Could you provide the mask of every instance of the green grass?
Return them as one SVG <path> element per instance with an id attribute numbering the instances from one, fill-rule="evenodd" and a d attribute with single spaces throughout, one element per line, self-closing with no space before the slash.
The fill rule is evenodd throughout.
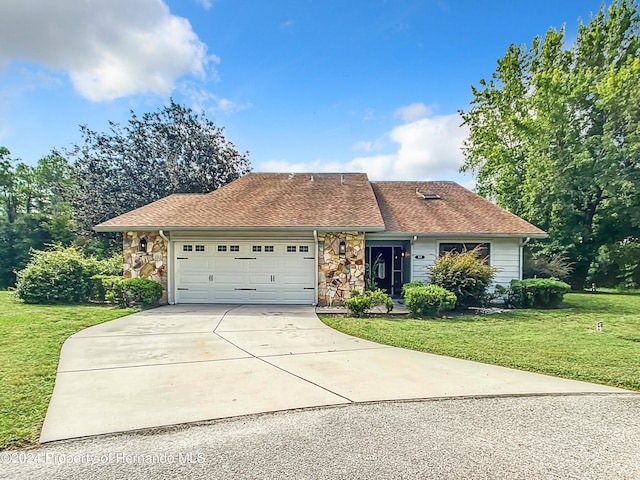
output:
<path id="1" fill-rule="evenodd" d="M 320 316 L 324 323 L 342 332 L 384 344 L 562 377 L 620 387 L 640 391 L 640 295 L 602 293 L 598 294 L 567 294 L 562 308 L 550 310 L 516 310 L 499 314 L 479 316 L 465 316 L 453 319 L 416 320 L 386 318 L 346 318 L 328 315 Z M 603 322 L 603 333 L 596 331 L 596 322 Z"/>
<path id="2" fill-rule="evenodd" d="M 5 290 L 0 292 L 0 449 L 30 446 L 37 443 L 40 431 L 53 390 L 61 346 L 66 338 L 81 329 L 126 315 L 136 310 L 123 310 L 100 306 L 57 306 L 27 305 L 13 298 Z"/>

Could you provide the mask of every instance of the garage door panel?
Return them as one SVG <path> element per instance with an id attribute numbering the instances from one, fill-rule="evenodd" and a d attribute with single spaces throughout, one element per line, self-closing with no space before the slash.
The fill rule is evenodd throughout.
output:
<path id="1" fill-rule="evenodd" d="M 209 274 L 206 272 L 187 272 L 178 274 L 178 281 L 179 285 L 201 285 L 205 284 L 209 282 Z"/>
<path id="2" fill-rule="evenodd" d="M 178 303 L 210 303 L 210 290 L 207 288 L 179 288 L 177 291 L 177 299 Z"/>
<path id="3" fill-rule="evenodd" d="M 287 273 L 289 274 L 283 274 L 278 277 L 280 284 L 284 286 L 297 286 L 301 287 L 308 286 L 309 284 L 313 285 L 314 280 L 314 276 L 307 273 L 293 274 Z"/>
<path id="4" fill-rule="evenodd" d="M 214 273 L 212 278 L 213 278 L 213 285 L 228 286 L 241 287 L 243 284 L 243 276 L 236 273 Z"/>
<path id="5" fill-rule="evenodd" d="M 266 240 L 243 242 L 231 240 L 218 242 L 195 241 L 184 243 L 176 243 L 176 302 L 181 303 L 289 303 L 311 304 L 315 302 L 315 271 L 314 244 L 302 242 L 281 242 Z M 191 248 L 192 251 L 185 253 L 182 248 Z"/>

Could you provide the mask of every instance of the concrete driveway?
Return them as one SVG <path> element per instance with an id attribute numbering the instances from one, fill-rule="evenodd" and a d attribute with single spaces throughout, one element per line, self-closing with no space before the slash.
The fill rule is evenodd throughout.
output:
<path id="1" fill-rule="evenodd" d="M 55 387 L 41 434 L 42 442 L 272 411 L 373 401 L 464 396 L 625 392 L 616 388 L 563 379 L 381 345 L 342 334 L 324 325 L 311 306 L 280 306 L 176 305 L 145 311 L 86 329 L 70 337 L 63 345 Z"/>

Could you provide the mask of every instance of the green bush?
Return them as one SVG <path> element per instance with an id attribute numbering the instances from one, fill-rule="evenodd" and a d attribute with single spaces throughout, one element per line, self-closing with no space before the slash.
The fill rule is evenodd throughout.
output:
<path id="1" fill-rule="evenodd" d="M 455 308 L 456 302 L 456 295 L 449 291 L 437 285 L 422 285 L 418 286 L 413 286 L 407 289 L 404 296 L 406 305 L 412 317 L 422 318 L 437 315 L 443 311 Z"/>
<path id="2" fill-rule="evenodd" d="M 357 290 L 353 289 L 351 292 L 351 296 L 345 300 L 345 305 L 353 315 L 360 317 L 373 308 L 382 305 L 386 306 L 386 314 L 393 310 L 393 302 L 390 296 L 380 289 L 371 290 L 361 293 Z"/>
<path id="3" fill-rule="evenodd" d="M 454 293 L 457 299 L 457 307 L 464 308 L 471 306 L 479 306 L 487 304 L 489 300 L 488 290 L 497 270 L 486 263 L 486 259 L 478 258 L 480 246 L 472 250 L 461 252 L 449 252 L 438 258 L 430 268 L 431 283 Z"/>
<path id="4" fill-rule="evenodd" d="M 402 295 L 404 298 L 406 294 L 409 289 L 426 285 L 427 284 L 423 281 L 419 280 L 414 280 L 416 281 L 409 282 L 402 285 Z"/>
<path id="5" fill-rule="evenodd" d="M 101 274 L 99 275 L 95 275 L 91 277 L 92 283 L 93 285 L 90 299 L 99 302 L 108 302 L 120 303 L 115 299 L 114 299 L 111 293 L 116 288 L 114 287 L 125 279 L 120 275 Z"/>
<path id="6" fill-rule="evenodd" d="M 113 269 L 113 262 L 108 261 L 101 261 L 85 255 L 75 246 L 65 247 L 55 246 L 45 251 L 32 250 L 30 261 L 24 269 L 17 273 L 17 282 L 15 295 L 27 303 L 44 304 L 79 303 L 86 302 L 91 294 L 94 287 L 91 277 Z"/>
<path id="7" fill-rule="evenodd" d="M 139 304 L 144 308 L 157 306 L 164 290 L 159 282 L 143 278 L 135 278 L 125 279 L 119 276 L 97 275 L 92 277 L 94 286 L 93 293 L 93 298 L 98 301 L 114 303 L 123 308 L 129 308 Z"/>
<path id="8" fill-rule="evenodd" d="M 540 307 L 545 308 L 557 307 L 563 300 L 564 295 L 570 290 L 570 286 L 566 283 L 553 278 L 549 279 L 533 278 L 534 279 L 516 280 L 512 280 L 505 299 L 505 303 L 509 306 L 516 308 L 536 308 Z"/>
<path id="9" fill-rule="evenodd" d="M 157 306 L 163 293 L 163 287 L 159 282 L 144 278 L 131 278 L 123 280 L 122 285 L 124 296 L 127 300 L 128 304 L 127 307 L 130 307 L 136 304 L 140 304 L 145 308 Z"/>

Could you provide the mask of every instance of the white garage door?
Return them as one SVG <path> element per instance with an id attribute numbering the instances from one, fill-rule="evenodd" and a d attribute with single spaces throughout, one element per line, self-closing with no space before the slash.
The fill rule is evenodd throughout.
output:
<path id="1" fill-rule="evenodd" d="M 176 303 L 224 303 L 311 304 L 315 303 L 315 262 L 313 242 L 276 242 L 267 240 L 245 241 L 224 240 L 215 242 L 207 241 L 176 242 L 175 247 L 176 289 Z"/>

